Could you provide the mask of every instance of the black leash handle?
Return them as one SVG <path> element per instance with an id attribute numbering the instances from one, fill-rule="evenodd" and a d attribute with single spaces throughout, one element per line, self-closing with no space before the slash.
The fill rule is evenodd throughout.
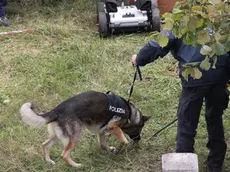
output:
<path id="1" fill-rule="evenodd" d="M 129 102 L 133 91 L 134 85 L 137 75 L 137 72 L 141 81 L 142 79 L 142 77 L 140 69 L 138 65 L 137 64 L 136 69 L 133 80 L 129 93 L 129 97 L 127 101 Z"/>
<path id="2" fill-rule="evenodd" d="M 141 82 L 142 80 L 142 75 L 140 69 L 140 68 L 137 64 L 136 68 L 136 72 L 137 70 L 140 80 Z"/>

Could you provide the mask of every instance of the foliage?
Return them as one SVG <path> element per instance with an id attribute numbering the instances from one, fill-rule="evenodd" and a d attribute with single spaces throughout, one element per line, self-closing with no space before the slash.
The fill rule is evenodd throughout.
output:
<path id="1" fill-rule="evenodd" d="M 201 46 L 200 53 L 207 57 L 201 63 L 191 64 L 187 64 L 183 75 L 186 79 L 189 74 L 198 80 L 202 76 L 198 68 L 199 67 L 204 70 L 209 70 L 211 67 L 215 69 L 215 64 L 218 56 L 230 51 L 230 36 L 229 32 L 230 28 L 230 1 L 228 0 L 223 1 L 219 0 L 184 0 L 176 3 L 171 13 L 165 13 L 163 16 L 164 22 L 163 29 L 172 31 L 175 37 L 183 39 L 184 43 L 194 46 Z M 166 44 L 167 46 L 168 38 L 157 32 L 152 33 L 152 38 L 156 39 L 163 48 Z M 211 61 L 215 63 L 210 66 Z"/>

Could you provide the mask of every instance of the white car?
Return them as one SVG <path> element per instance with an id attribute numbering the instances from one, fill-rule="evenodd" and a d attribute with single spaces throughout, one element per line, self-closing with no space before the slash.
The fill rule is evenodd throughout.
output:
<path id="1" fill-rule="evenodd" d="M 121 0 L 100 0 L 97 4 L 97 15 L 98 19 L 99 31 L 101 37 L 105 37 L 110 35 L 116 32 L 120 32 L 145 30 L 146 31 L 155 31 L 155 30 L 159 31 L 160 29 L 160 12 L 158 8 L 157 1 L 158 0 L 134 0 L 134 2 L 133 3 L 127 2 L 129 0 L 125 0 L 125 2 Z"/>

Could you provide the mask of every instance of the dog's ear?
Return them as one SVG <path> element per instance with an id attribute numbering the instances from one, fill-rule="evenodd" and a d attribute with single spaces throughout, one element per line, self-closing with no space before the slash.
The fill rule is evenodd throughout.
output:
<path id="1" fill-rule="evenodd" d="M 142 119 L 144 122 L 144 123 L 150 119 L 152 117 L 150 116 L 143 116 Z"/>

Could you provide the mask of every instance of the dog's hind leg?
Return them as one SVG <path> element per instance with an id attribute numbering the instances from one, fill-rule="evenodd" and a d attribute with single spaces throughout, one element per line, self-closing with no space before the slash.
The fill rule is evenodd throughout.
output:
<path id="1" fill-rule="evenodd" d="M 56 164 L 55 163 L 50 157 L 50 147 L 55 143 L 57 139 L 56 135 L 54 135 L 54 136 L 50 138 L 43 143 L 43 152 L 45 156 L 45 160 L 50 163 L 52 164 Z"/>
<path id="2" fill-rule="evenodd" d="M 61 141 L 63 143 L 64 149 L 62 153 L 62 157 L 64 161 L 68 164 L 73 167 L 79 168 L 82 167 L 82 164 L 74 162 L 71 158 L 70 156 L 71 152 L 74 148 L 76 146 L 76 142 L 78 141 L 80 134 L 82 130 L 82 127 L 80 123 L 76 122 L 77 123 L 72 123 L 72 125 L 68 124 L 70 125 L 65 126 L 66 128 L 66 132 L 68 132 L 64 135 L 62 131 L 58 126 L 55 130 L 55 131 L 57 134 L 57 136 Z"/>
<path id="3" fill-rule="evenodd" d="M 62 152 L 62 157 L 65 162 L 71 166 L 78 168 L 82 167 L 82 164 L 74 162 L 71 158 L 70 155 L 71 151 L 73 150 L 76 145 L 76 142 L 72 142 L 72 140 L 64 149 L 63 154 Z"/>
<path id="4" fill-rule="evenodd" d="M 43 143 L 43 152 L 45 156 L 45 160 L 50 163 L 52 164 L 56 164 L 55 163 L 50 157 L 50 147 L 57 141 L 57 137 L 54 131 L 54 127 L 53 123 L 49 123 L 51 124 L 48 124 L 48 131 L 50 135 L 50 138 Z"/>

